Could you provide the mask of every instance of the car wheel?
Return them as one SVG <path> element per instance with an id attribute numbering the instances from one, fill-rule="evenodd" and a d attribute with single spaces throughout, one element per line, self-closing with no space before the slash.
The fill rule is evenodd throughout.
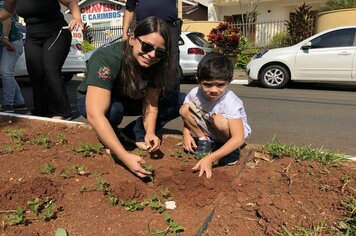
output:
<path id="1" fill-rule="evenodd" d="M 263 69 L 260 75 L 259 79 L 261 83 L 264 87 L 271 88 L 281 88 L 285 86 L 289 81 L 290 80 L 290 76 L 288 71 L 285 67 L 278 65 L 270 65 Z"/>
<path id="2" fill-rule="evenodd" d="M 66 72 L 64 73 L 62 73 L 61 76 L 64 81 L 67 82 L 71 81 L 73 77 L 74 73 Z"/>

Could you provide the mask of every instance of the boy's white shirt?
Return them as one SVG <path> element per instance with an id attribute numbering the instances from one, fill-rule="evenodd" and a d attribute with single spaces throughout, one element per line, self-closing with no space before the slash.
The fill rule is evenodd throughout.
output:
<path id="1" fill-rule="evenodd" d="M 208 100 L 205 95 L 200 85 L 194 88 L 189 92 L 185 98 L 184 103 L 193 102 L 195 103 L 196 107 L 200 109 L 209 114 L 222 114 L 225 118 L 230 119 L 234 119 L 241 118 L 243 123 L 245 140 L 251 133 L 251 129 L 247 121 L 247 116 L 243 104 L 242 100 L 232 91 L 228 89 L 226 89 L 225 93 L 222 97 L 215 101 Z"/>

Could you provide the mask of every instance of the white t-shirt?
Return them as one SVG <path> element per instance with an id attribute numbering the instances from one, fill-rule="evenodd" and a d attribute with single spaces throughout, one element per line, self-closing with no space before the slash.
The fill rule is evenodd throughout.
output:
<path id="1" fill-rule="evenodd" d="M 194 102 L 197 108 L 209 114 L 222 114 L 225 118 L 230 119 L 234 119 L 241 118 L 243 123 L 244 130 L 244 134 L 245 140 L 251 133 L 251 129 L 247 122 L 247 116 L 243 104 L 242 100 L 237 96 L 236 96 L 234 92 L 228 89 L 226 90 L 224 95 L 216 101 L 212 101 L 206 98 L 205 94 L 203 92 L 202 88 L 199 86 L 194 88 L 189 92 L 185 98 L 184 104 L 190 102 Z M 218 137 L 212 137 L 213 139 Z"/>

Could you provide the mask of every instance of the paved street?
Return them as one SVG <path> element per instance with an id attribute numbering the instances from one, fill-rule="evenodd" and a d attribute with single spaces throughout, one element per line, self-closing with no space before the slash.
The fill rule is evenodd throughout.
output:
<path id="1" fill-rule="evenodd" d="M 311 146 L 318 148 L 322 147 L 327 150 L 333 151 L 337 151 L 356 156 L 356 83 L 352 84 L 342 84 L 300 83 L 294 83 L 289 88 L 276 90 L 272 89 L 266 89 L 252 85 L 248 86 L 244 85 L 231 85 L 230 88 L 237 93 L 244 102 L 248 117 L 248 120 L 253 130 L 252 135 L 248 142 L 256 144 L 265 144 L 270 142 L 275 139 L 281 142 L 290 144 Z M 80 82 L 80 78 L 76 78 L 67 84 L 68 91 L 72 106 L 74 120 L 83 122 L 87 122 L 84 118 L 79 116 L 76 107 L 76 89 Z M 179 117 L 166 125 L 163 133 L 181 134 L 181 128 L 183 124 Z M 20 85 L 29 106 L 32 106 L 31 90 L 27 79 L 21 79 Z M 197 84 L 181 84 L 181 92 L 187 92 Z M 122 127 L 134 118 L 125 118 L 122 124 Z"/>

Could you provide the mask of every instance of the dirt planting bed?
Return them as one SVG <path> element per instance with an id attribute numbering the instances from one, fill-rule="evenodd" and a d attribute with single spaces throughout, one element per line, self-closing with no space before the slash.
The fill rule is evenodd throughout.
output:
<path id="1" fill-rule="evenodd" d="M 340 202 L 353 194 L 356 187 L 355 163 L 345 162 L 339 165 L 323 165 L 315 162 L 297 161 L 291 157 L 273 160 L 262 152 L 260 147 L 247 146 L 243 150 L 240 162 L 234 166 L 214 168 L 212 179 L 208 180 L 191 171 L 197 160 L 182 151 L 180 136 L 164 136 L 161 149 L 163 156 L 140 152 L 131 148 L 132 152 L 142 155 L 148 164 L 153 166 L 155 177 L 143 180 L 135 177 L 102 149 L 91 127 L 74 124 L 73 125 L 0 116 L 0 199 L 1 235 L 53 235 L 58 228 L 62 228 L 70 235 L 174 235 L 175 231 L 179 235 L 274 235 L 286 228 L 292 231 L 294 226 L 310 227 L 324 221 L 324 226 L 337 226 L 339 221 L 345 219 L 347 212 Z M 176 209 L 165 209 L 165 201 L 175 201 Z"/>

